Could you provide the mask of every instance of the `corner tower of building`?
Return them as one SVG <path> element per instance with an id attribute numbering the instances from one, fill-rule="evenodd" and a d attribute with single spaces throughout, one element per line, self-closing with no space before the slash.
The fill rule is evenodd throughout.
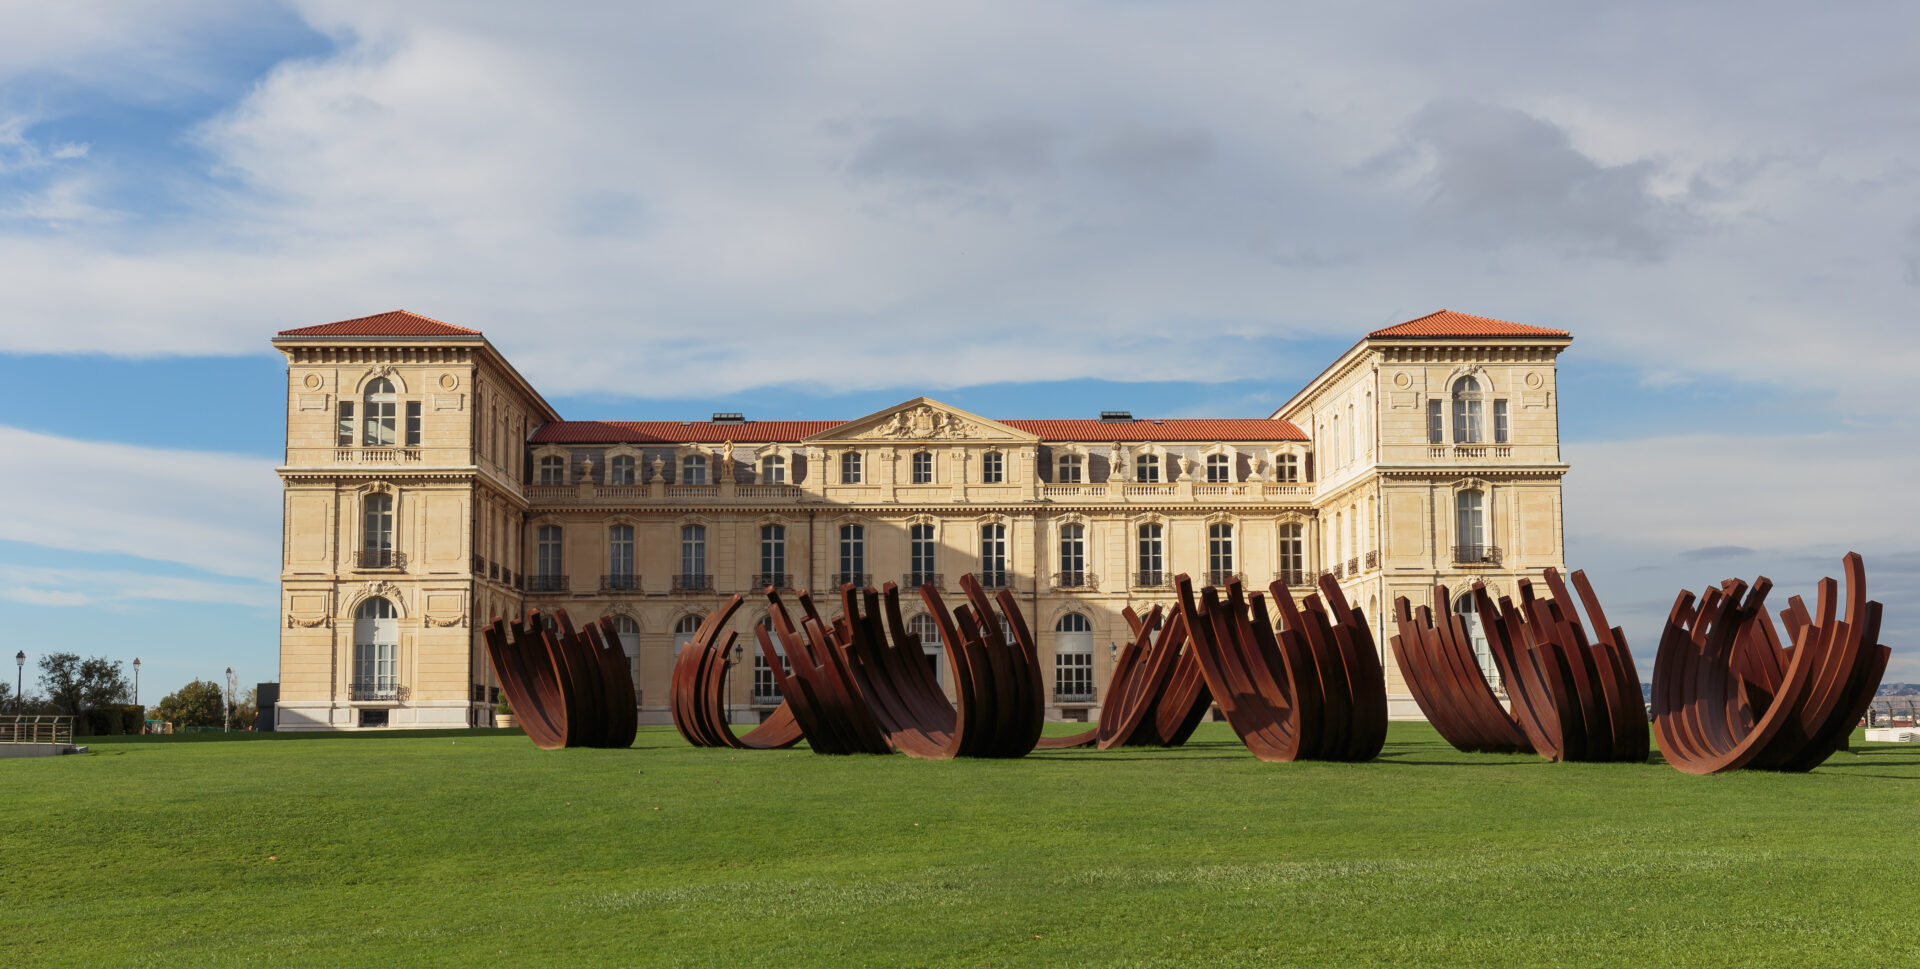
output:
<path id="1" fill-rule="evenodd" d="M 400 310 L 280 332 L 272 343 L 287 359 L 286 452 L 279 474 L 284 484 L 281 674 L 277 729 L 462 726 L 487 722 L 492 676 L 479 644 L 479 617 L 518 609 L 513 572 L 500 564 L 518 562 L 526 439 L 533 429 L 559 417 L 479 332 Z"/>

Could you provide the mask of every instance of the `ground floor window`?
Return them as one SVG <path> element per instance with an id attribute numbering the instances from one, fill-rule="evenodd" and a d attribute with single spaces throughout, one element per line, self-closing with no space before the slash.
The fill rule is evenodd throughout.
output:
<path id="1" fill-rule="evenodd" d="M 363 728 L 374 727 L 387 727 L 389 723 L 389 711 L 385 709 L 361 709 L 359 713 L 358 726 Z"/>

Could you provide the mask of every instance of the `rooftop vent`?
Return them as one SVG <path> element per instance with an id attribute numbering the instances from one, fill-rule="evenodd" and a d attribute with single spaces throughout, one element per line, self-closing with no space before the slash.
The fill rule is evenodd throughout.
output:
<path id="1" fill-rule="evenodd" d="M 1100 420 L 1104 422 L 1132 422 L 1134 419 L 1130 411 L 1115 410 L 1117 411 L 1102 411 L 1100 414 Z"/>
<path id="2" fill-rule="evenodd" d="M 711 423 L 746 423 L 743 414 L 739 412 L 716 412 L 712 414 Z"/>

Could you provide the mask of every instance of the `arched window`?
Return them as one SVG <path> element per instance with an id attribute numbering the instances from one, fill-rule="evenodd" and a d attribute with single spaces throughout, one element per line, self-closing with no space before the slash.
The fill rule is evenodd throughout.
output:
<path id="1" fill-rule="evenodd" d="M 1008 586 L 1007 563 L 1006 526 L 1000 523 L 988 523 L 981 526 L 981 556 L 980 579 L 981 585 L 986 588 L 1004 588 Z"/>
<path id="2" fill-rule="evenodd" d="M 915 615 L 908 623 L 908 631 L 918 639 L 929 668 L 938 680 L 944 682 L 942 675 L 942 641 L 937 623 L 929 614 Z"/>
<path id="3" fill-rule="evenodd" d="M 1059 536 L 1059 578 L 1057 584 L 1063 587 L 1079 587 L 1087 584 L 1086 571 L 1086 547 L 1085 526 L 1079 523 L 1068 523 L 1061 526 Z"/>
<path id="4" fill-rule="evenodd" d="M 608 528 L 608 570 L 605 587 L 610 590 L 631 590 L 635 588 L 634 575 L 634 528 L 629 525 L 615 525 Z"/>
<path id="5" fill-rule="evenodd" d="M 982 474 L 981 478 L 982 483 L 989 484 L 1005 483 L 1005 475 L 1004 454 L 996 449 L 983 453 L 981 460 Z"/>
<path id="6" fill-rule="evenodd" d="M 397 644 L 398 614 L 392 602 L 383 597 L 372 597 L 362 602 L 355 611 L 354 634 L 354 668 L 352 694 L 353 700 L 391 700 L 397 698 Z"/>
<path id="7" fill-rule="evenodd" d="M 624 655 L 631 659 L 637 659 L 639 655 L 640 641 L 640 629 L 638 624 L 633 618 L 623 615 L 613 616 L 613 624 L 619 639 L 619 645 Z"/>
<path id="8" fill-rule="evenodd" d="M 549 455 L 541 457 L 539 465 L 539 485 L 566 485 L 565 477 L 566 460 L 558 455 Z"/>
<path id="9" fill-rule="evenodd" d="M 1358 433 L 1353 404 L 1349 404 L 1347 408 L 1347 437 L 1345 443 L 1345 452 L 1347 460 L 1350 464 L 1357 460 L 1358 448 L 1357 449 Z"/>
<path id="10" fill-rule="evenodd" d="M 1327 435 L 1326 446 L 1328 468 L 1338 468 L 1342 466 L 1342 461 L 1339 449 L 1341 431 L 1340 418 L 1336 413 L 1331 419 L 1330 429 Z"/>
<path id="11" fill-rule="evenodd" d="M 636 484 L 637 478 L 636 459 L 630 455 L 618 455 L 610 459 L 607 472 L 607 485 L 631 486 Z"/>
<path id="12" fill-rule="evenodd" d="M 1134 472 L 1136 481 L 1142 483 L 1159 483 L 1162 479 L 1160 458 L 1157 454 L 1149 453 L 1143 453 L 1136 456 Z"/>
<path id="13" fill-rule="evenodd" d="M 1300 478 L 1300 464 L 1298 456 L 1292 453 L 1283 453 L 1275 456 L 1274 473 L 1274 481 L 1279 482 L 1298 482 Z"/>
<path id="14" fill-rule="evenodd" d="M 1452 386 L 1452 408 L 1455 444 L 1477 444 L 1483 441 L 1482 401 L 1479 383 L 1471 376 L 1461 376 Z"/>
<path id="15" fill-rule="evenodd" d="M 396 398 L 393 384 L 385 378 L 377 378 L 367 384 L 364 396 L 365 404 L 365 418 L 363 424 L 363 443 L 367 446 L 392 447 L 396 442 Z"/>
<path id="16" fill-rule="evenodd" d="M 1454 611 L 1464 626 L 1480 670 L 1490 685 L 1498 685 L 1500 681 L 1497 666 L 1493 660 L 1488 642 L 1471 593 L 1458 596 L 1454 604 Z"/>
<path id="17" fill-rule="evenodd" d="M 361 566 L 367 568 L 386 568 L 395 566 L 393 497 L 385 493 L 376 492 L 365 496 L 363 503 L 363 534 Z"/>
<path id="18" fill-rule="evenodd" d="M 676 624 L 674 631 L 674 654 L 677 658 L 682 648 L 692 641 L 706 617 L 698 614 L 690 614 L 681 618 Z"/>
<path id="19" fill-rule="evenodd" d="M 1469 489 L 1456 493 L 1456 562 L 1469 563 L 1480 563 L 1490 558 L 1485 520 L 1485 496 L 1481 490 Z"/>
<path id="20" fill-rule="evenodd" d="M 1068 453 L 1059 456 L 1057 463 L 1056 483 L 1063 484 L 1078 484 L 1084 482 L 1084 461 L 1081 455 Z"/>
<path id="21" fill-rule="evenodd" d="M 1280 526 L 1279 557 L 1282 581 L 1290 586 L 1303 586 L 1307 584 L 1304 550 L 1303 525 L 1296 523 L 1287 523 Z"/>
<path id="22" fill-rule="evenodd" d="M 863 467 L 862 454 L 858 451 L 850 450 L 842 453 L 840 463 L 842 484 L 863 484 Z"/>
<path id="23" fill-rule="evenodd" d="M 1233 528 L 1231 524 L 1222 522 L 1208 525 L 1209 583 L 1215 585 L 1226 585 L 1234 576 L 1234 551 Z"/>
<path id="24" fill-rule="evenodd" d="M 709 460 L 707 455 L 701 454 L 691 454 L 683 457 L 681 463 L 680 484 L 687 485 L 704 485 L 708 483 Z"/>
<path id="25" fill-rule="evenodd" d="M 1223 483 L 1232 481 L 1232 458 L 1226 454 L 1212 454 L 1207 457 L 1206 468 L 1206 480 L 1210 483 Z"/>
<path id="26" fill-rule="evenodd" d="M 785 457 L 779 454 L 770 454 L 761 458 L 760 465 L 761 484 L 784 484 L 788 481 L 787 472 L 787 463 Z"/>
<path id="27" fill-rule="evenodd" d="M 1089 703 L 1094 702 L 1092 625 L 1085 615 L 1071 611 L 1060 618 L 1055 627 L 1055 666 L 1056 672 L 1055 703 Z"/>
<path id="28" fill-rule="evenodd" d="M 681 529 L 681 576 L 678 588 L 693 590 L 702 589 L 707 586 L 706 531 L 705 525 L 684 525 Z"/>
<path id="29" fill-rule="evenodd" d="M 1159 523 L 1140 524 L 1137 529 L 1137 557 L 1135 586 L 1149 588 L 1158 587 L 1166 584 L 1164 549 L 1164 527 Z"/>
<path id="30" fill-rule="evenodd" d="M 860 587 L 868 584 L 864 568 L 864 525 L 842 525 L 839 530 L 839 555 L 840 573 L 836 575 L 834 585 L 838 586 L 850 583 Z"/>
<path id="31" fill-rule="evenodd" d="M 910 526 L 910 570 L 906 584 L 911 588 L 917 588 L 930 582 L 937 583 L 935 530 L 933 524 L 917 523 Z"/>
<path id="32" fill-rule="evenodd" d="M 912 454 L 911 463 L 912 484 L 929 484 L 934 482 L 934 459 L 932 453 L 928 451 L 917 451 Z"/>

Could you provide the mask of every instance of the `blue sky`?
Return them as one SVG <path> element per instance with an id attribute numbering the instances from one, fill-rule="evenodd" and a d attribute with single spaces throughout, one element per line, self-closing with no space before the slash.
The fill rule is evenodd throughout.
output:
<path id="1" fill-rule="evenodd" d="M 1264 415 L 1366 330 L 1444 307 L 1575 331 L 1561 374 L 1570 565 L 1586 568 L 1644 658 L 1675 589 L 1760 572 L 1799 592 L 1857 548 L 1888 611 L 1895 677 L 1920 680 L 1901 644 L 1919 630 L 1920 530 L 1906 511 L 1919 439 L 1904 393 L 1920 357 L 1909 316 L 1920 289 L 1920 172 L 1910 151 L 1920 77 L 1906 48 L 1917 16 L 1905 6 L 1750 4 L 1736 23 L 1705 7 L 1644 3 L 1571 10 L 1505 2 L 1292 11 L 1251 3 L 940 7 L 799 3 L 728 18 L 702 5 L 660 4 L 560 19 L 508 2 L 159 2 L 136 7 L 80 1 L 0 10 L 0 435 L 14 455 L 1 484 L 22 516 L 0 526 L 0 590 L 19 646 L 143 658 L 143 700 L 232 665 L 244 683 L 274 678 L 282 362 L 265 345 L 273 330 L 402 307 L 486 331 L 568 417 L 851 417 L 921 393 L 991 416 Z"/>

